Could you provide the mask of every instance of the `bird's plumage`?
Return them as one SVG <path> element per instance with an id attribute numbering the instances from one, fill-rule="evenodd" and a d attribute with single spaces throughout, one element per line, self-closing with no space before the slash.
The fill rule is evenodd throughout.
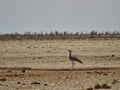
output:
<path id="1" fill-rule="evenodd" d="M 81 63 L 82 65 L 83 62 L 76 57 L 71 55 L 71 52 L 73 51 L 69 50 L 69 58 L 73 63 L 75 61 Z"/>
<path id="2" fill-rule="evenodd" d="M 76 57 L 75 56 L 71 56 L 70 59 L 71 61 L 75 61 L 81 63 L 82 65 L 82 61 L 80 60 Z"/>

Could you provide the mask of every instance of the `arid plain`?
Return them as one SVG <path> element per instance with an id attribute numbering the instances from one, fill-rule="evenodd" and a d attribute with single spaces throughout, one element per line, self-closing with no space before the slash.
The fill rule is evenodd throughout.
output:
<path id="1" fill-rule="evenodd" d="M 115 39 L 107 40 L 89 40 L 85 39 L 86 40 L 34 40 L 18 40 L 0 41 L 0 90 L 99 90 L 120 90 L 120 40 Z M 80 59 L 83 63 L 83 64 L 76 62 L 75 65 L 74 69 L 72 69 L 71 61 L 70 61 L 68 56 L 69 56 L 68 50 L 72 50 L 72 55 L 75 56 Z"/>

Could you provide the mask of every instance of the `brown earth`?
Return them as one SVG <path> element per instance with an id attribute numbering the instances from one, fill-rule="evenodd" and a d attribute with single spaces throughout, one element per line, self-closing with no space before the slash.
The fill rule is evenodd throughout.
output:
<path id="1" fill-rule="evenodd" d="M 97 90 L 95 86 L 100 85 L 100 86 L 99 90 L 120 90 L 120 40 L 57 40 L 59 41 L 55 40 L 50 41 L 46 40 L 42 41 L 29 40 L 19 41 L 12 40 L 8 41 L 0 41 L 0 90 L 53 90 L 87 90 L 87 88 L 93 88 L 93 90 Z M 69 61 L 68 54 L 68 49 L 73 50 L 72 54 L 81 60 L 82 60 L 83 64 L 81 64 L 76 62 L 75 67 L 76 68 L 72 69 L 71 62 Z M 105 86 L 107 84 L 108 88 Z M 24 70 L 27 69 L 29 70 Z"/>

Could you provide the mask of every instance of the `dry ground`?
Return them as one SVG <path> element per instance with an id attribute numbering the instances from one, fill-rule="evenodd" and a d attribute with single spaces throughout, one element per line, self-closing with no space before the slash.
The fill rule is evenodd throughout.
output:
<path id="1" fill-rule="evenodd" d="M 103 85 L 101 84 L 107 84 L 107 85 L 112 88 L 104 89 L 106 88 L 101 88 L 98 90 L 120 90 L 120 40 L 57 40 L 59 41 L 55 40 L 50 41 L 46 40 L 42 41 L 27 40 L 21 41 L 15 41 L 9 40 L 11 41 L 0 41 L 0 69 L 1 67 L 0 74 L 0 90 L 19 90 L 17 89 L 24 90 L 57 90 L 55 89 L 62 90 L 86 90 L 90 87 L 95 88 L 93 87 L 97 84 Z M 71 63 L 68 58 L 68 49 L 70 49 L 74 52 L 71 53 L 83 61 L 83 64 L 77 63 L 75 65 L 76 71 L 74 70 L 70 70 L 71 68 Z M 19 70 L 6 70 L 9 68 L 18 68 L 20 67 L 27 67 L 32 68 L 32 70 L 28 70 L 24 73 Z"/>

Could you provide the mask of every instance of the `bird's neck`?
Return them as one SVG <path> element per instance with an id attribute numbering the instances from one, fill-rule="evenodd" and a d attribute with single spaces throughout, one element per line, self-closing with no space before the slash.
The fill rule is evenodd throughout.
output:
<path id="1" fill-rule="evenodd" d="M 69 57 L 71 57 L 71 52 L 69 52 Z"/>

